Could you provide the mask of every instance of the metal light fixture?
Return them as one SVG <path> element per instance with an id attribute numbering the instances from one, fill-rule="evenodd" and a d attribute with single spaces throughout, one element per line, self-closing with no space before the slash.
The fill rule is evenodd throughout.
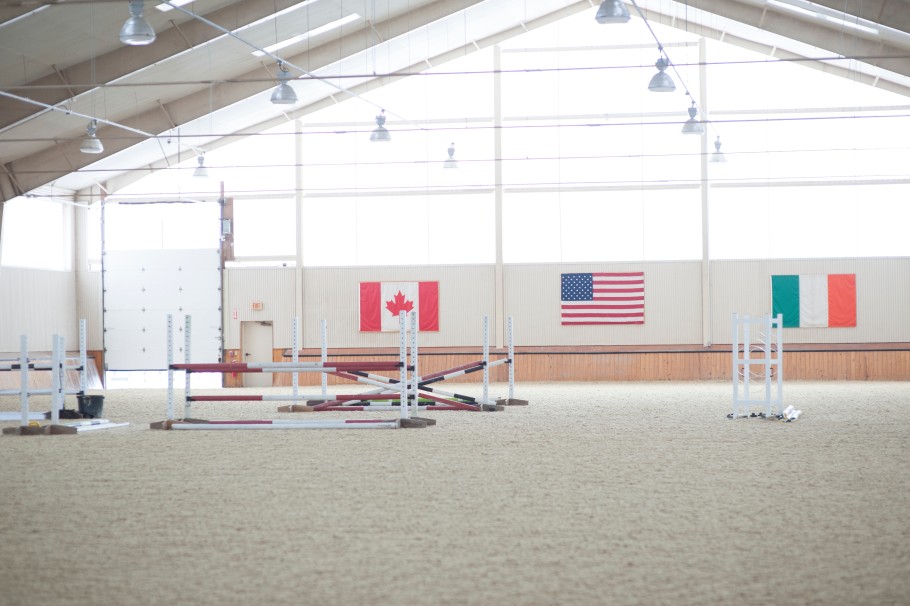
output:
<path id="1" fill-rule="evenodd" d="M 80 152 L 88 154 L 99 154 L 103 152 L 104 148 L 102 142 L 98 139 L 96 134 L 97 126 L 97 121 L 93 119 L 90 122 L 87 127 L 87 137 L 82 143 L 80 147 Z"/>
<path id="2" fill-rule="evenodd" d="M 278 63 L 279 70 L 277 76 L 278 80 L 278 84 L 271 96 L 271 103 L 276 104 L 295 104 L 298 100 L 295 91 L 287 82 L 291 78 L 289 71 L 282 61 Z"/>
<path id="3" fill-rule="evenodd" d="M 709 157 L 709 162 L 716 163 L 726 163 L 727 161 L 725 156 L 723 152 L 721 152 L 721 143 L 720 138 L 718 135 L 714 143 L 715 151 Z"/>
<path id="4" fill-rule="evenodd" d="M 376 116 L 377 127 L 372 132 L 370 138 L 370 142 L 389 142 L 391 139 L 390 132 L 383 126 L 386 120 L 383 109 L 380 114 Z"/>
<path id="5" fill-rule="evenodd" d="M 197 155 L 197 161 L 198 165 L 193 174 L 193 178 L 208 178 L 209 176 L 208 170 L 204 163 L 204 154 Z"/>
<path id="6" fill-rule="evenodd" d="M 119 36 L 120 40 L 123 44 L 134 46 L 142 46 L 150 44 L 155 41 L 156 35 L 154 30 L 143 16 L 144 0 L 129 0 L 129 6 L 130 16 L 121 28 Z"/>
<path id="7" fill-rule="evenodd" d="M 672 92 L 676 89 L 675 84 L 670 75 L 665 72 L 669 64 L 668 60 L 661 56 L 654 65 L 659 71 L 651 79 L 647 88 L 653 92 Z"/>
<path id="8" fill-rule="evenodd" d="M 455 150 L 453 141 L 450 145 L 447 150 L 448 154 L 448 158 L 443 162 L 443 168 L 450 169 L 457 168 L 457 162 L 454 158 L 454 154 Z"/>
<path id="9" fill-rule="evenodd" d="M 688 108 L 689 119 L 684 124 L 681 131 L 683 134 L 696 135 L 700 135 L 705 133 L 705 129 L 702 122 L 696 119 L 698 111 L 693 100 L 690 108 Z"/>
<path id="10" fill-rule="evenodd" d="M 595 18 L 597 22 L 602 24 L 625 23 L 630 20 L 630 14 L 624 3 L 620 0 L 604 0 L 601 4 L 596 14 Z"/>

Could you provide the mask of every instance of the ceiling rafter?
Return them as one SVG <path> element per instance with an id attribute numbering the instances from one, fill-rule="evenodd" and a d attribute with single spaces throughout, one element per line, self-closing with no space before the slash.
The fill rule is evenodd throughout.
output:
<path id="1" fill-rule="evenodd" d="M 262 80 L 260 67 L 236 77 L 230 86 L 223 82 L 213 82 L 186 96 L 164 104 L 167 111 L 163 114 L 158 106 L 118 120 L 122 124 L 142 124 L 144 130 L 151 133 L 162 133 L 270 89 L 275 83 Z M 90 157 L 84 154 L 72 154 L 76 159 L 74 169 L 60 159 L 60 153 L 67 154 L 78 150 L 81 143 L 77 138 L 63 141 L 58 145 L 12 161 L 11 168 L 18 173 L 20 182 L 28 191 L 95 162 L 100 159 L 124 150 L 142 141 L 131 133 L 124 133 L 112 126 L 101 126 L 96 133 L 105 142 L 104 153 Z M 445 0 L 427 4 L 404 14 L 393 16 L 379 24 L 386 39 L 392 39 L 462 10 L 467 6 L 477 4 L 482 0 Z M 362 32 L 364 26 L 288 59 L 290 63 L 308 64 L 312 71 L 331 64 L 346 56 L 367 50 L 375 42 L 366 40 Z M 155 47 L 160 40 L 161 34 L 158 40 L 147 48 Z M 279 118 L 286 120 L 283 114 Z"/>

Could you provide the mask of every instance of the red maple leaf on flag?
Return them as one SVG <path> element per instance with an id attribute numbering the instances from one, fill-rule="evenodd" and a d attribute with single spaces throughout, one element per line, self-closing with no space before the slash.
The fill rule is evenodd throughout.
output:
<path id="1" fill-rule="evenodd" d="M 393 315 L 397 317 L 401 311 L 409 312 L 413 310 L 415 304 L 411 301 L 407 300 L 400 290 L 399 290 L 392 300 L 386 301 L 386 309 L 392 313 Z"/>

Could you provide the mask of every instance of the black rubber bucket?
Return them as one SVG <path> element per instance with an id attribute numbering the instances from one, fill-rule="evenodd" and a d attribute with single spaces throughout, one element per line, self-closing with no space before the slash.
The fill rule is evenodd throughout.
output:
<path id="1" fill-rule="evenodd" d="M 104 396 L 100 395 L 77 395 L 78 411 L 82 414 L 84 418 L 99 418 L 103 415 Z"/>

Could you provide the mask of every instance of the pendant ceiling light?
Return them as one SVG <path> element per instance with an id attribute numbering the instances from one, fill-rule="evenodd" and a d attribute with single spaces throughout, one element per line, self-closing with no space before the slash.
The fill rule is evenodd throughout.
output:
<path id="1" fill-rule="evenodd" d="M 443 168 L 450 169 L 457 168 L 457 162 L 454 158 L 455 149 L 454 146 L 454 142 L 447 148 L 448 157 L 443 164 Z"/>
<path id="2" fill-rule="evenodd" d="M 602 24 L 625 23 L 630 20 L 630 14 L 624 3 L 620 0 L 606 0 L 601 3 L 595 18 L 597 22 Z"/>
<path id="3" fill-rule="evenodd" d="M 120 40 L 123 44 L 134 46 L 142 46 L 150 44 L 155 40 L 156 36 L 155 31 L 143 16 L 144 0 L 130 0 L 129 5 L 130 16 L 126 21 L 122 27 L 119 34 Z"/>
<path id="4" fill-rule="evenodd" d="M 692 105 L 688 109 L 689 119 L 684 124 L 681 131 L 683 134 L 696 135 L 700 135 L 705 133 L 705 129 L 703 123 L 696 119 L 698 111 L 693 100 Z"/>
<path id="5" fill-rule="evenodd" d="M 372 132 L 370 138 L 370 142 L 389 142 L 391 139 L 390 133 L 384 126 L 386 120 L 383 109 L 380 114 L 376 116 L 377 127 Z"/>
<path id="6" fill-rule="evenodd" d="M 718 135 L 714 143 L 715 151 L 709 156 L 709 161 L 713 163 L 723 163 L 727 162 L 726 158 L 723 152 L 721 152 L 721 145 L 720 138 Z"/>
<path id="7" fill-rule="evenodd" d="M 271 103 L 276 104 L 294 104 L 298 101 L 295 90 L 287 83 L 291 76 L 286 66 L 281 61 L 278 64 L 279 69 L 277 74 L 278 84 L 273 92 L 271 96 Z"/>
<path id="8" fill-rule="evenodd" d="M 102 142 L 98 139 L 96 134 L 97 126 L 97 120 L 92 120 L 87 127 L 87 137 L 80 146 L 80 152 L 88 154 L 99 154 L 103 152 L 104 148 Z"/>
<path id="9" fill-rule="evenodd" d="M 205 167 L 204 162 L 204 154 L 197 155 L 197 161 L 198 165 L 193 174 L 193 178 L 207 178 L 209 175 L 207 167 Z"/>
<path id="10" fill-rule="evenodd" d="M 648 86 L 649 90 L 653 92 L 671 92 L 675 91 L 676 87 L 674 82 L 670 75 L 665 72 L 670 63 L 662 56 L 654 63 L 658 71 L 651 79 Z"/>

